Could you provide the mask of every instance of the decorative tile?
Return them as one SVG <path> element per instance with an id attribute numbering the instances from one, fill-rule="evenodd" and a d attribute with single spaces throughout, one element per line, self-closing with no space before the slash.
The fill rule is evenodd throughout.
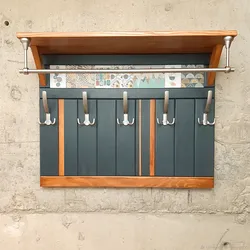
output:
<path id="1" fill-rule="evenodd" d="M 182 78 L 182 74 L 180 73 L 166 73 L 165 76 L 165 87 L 168 88 L 181 88 Z M 181 65 L 166 65 L 165 68 L 181 68 Z"/>
<path id="2" fill-rule="evenodd" d="M 96 74 L 50 74 L 50 87 L 53 88 L 174 88 L 197 87 L 204 87 L 204 73 L 136 73 L 132 74 L 126 73 L 119 74 L 111 73 L 100 73 Z M 203 68 L 205 65 L 107 65 L 97 65 L 93 66 L 89 65 L 51 65 L 50 68 L 53 69 L 123 69 L 136 69 L 145 68 L 149 69 L 154 68 Z"/>
<path id="3" fill-rule="evenodd" d="M 68 87 L 66 85 L 66 74 L 50 74 L 50 88 L 64 88 Z M 52 69 L 65 69 L 65 66 L 53 65 L 49 68 Z"/>
<path id="4" fill-rule="evenodd" d="M 201 73 L 183 73 L 181 74 L 182 78 L 182 87 L 200 87 L 204 87 L 205 80 L 205 73 L 203 72 Z M 204 65 L 183 65 L 180 67 L 185 68 L 204 68 Z"/>

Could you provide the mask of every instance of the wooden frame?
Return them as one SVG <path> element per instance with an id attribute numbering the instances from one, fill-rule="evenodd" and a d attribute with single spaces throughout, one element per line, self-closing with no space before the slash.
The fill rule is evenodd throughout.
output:
<path id="1" fill-rule="evenodd" d="M 209 67 L 211 68 L 215 68 L 218 67 L 221 55 L 223 49 L 223 45 L 219 44 L 214 47 L 211 55 Z M 210 72 L 208 75 L 208 86 L 212 86 L 213 85 L 215 80 L 216 74 L 215 72 Z"/>
<path id="2" fill-rule="evenodd" d="M 224 43 L 224 37 L 229 36 L 236 37 L 237 31 L 170 31 L 168 32 L 117 32 L 97 33 L 93 32 L 79 33 L 17 33 L 17 38 L 29 38 L 31 48 L 37 70 L 44 67 L 41 57 L 45 55 L 116 55 L 121 54 L 125 55 L 156 54 L 202 54 L 211 55 L 209 65 L 210 69 L 218 67 Z M 64 90 L 54 90 L 48 89 L 51 93 L 52 98 L 59 98 L 58 103 L 58 157 L 58 166 L 54 165 L 58 171 L 58 176 L 41 176 L 40 181 L 41 187 L 107 187 L 128 188 L 132 187 L 169 188 L 214 188 L 214 177 L 179 177 L 155 176 L 155 158 L 156 154 L 155 150 L 156 142 L 156 101 L 151 99 L 150 103 L 149 160 L 149 176 L 142 176 L 142 170 L 141 151 L 139 154 L 139 176 L 65 176 L 65 145 L 64 134 L 65 130 L 64 117 L 64 99 L 71 98 Z M 208 86 L 213 86 L 216 74 L 215 71 L 208 74 Z M 39 74 L 40 87 L 46 87 L 46 82 L 45 75 Z M 71 92 L 75 99 L 81 99 L 79 90 L 72 90 Z M 160 90 L 152 90 L 151 95 L 155 92 L 154 98 L 161 96 Z M 179 92 L 175 90 L 171 90 L 172 98 L 176 98 Z M 141 131 L 141 113 L 139 113 L 139 131 Z M 202 95 L 205 90 L 201 89 L 197 96 Z M 143 98 L 146 98 L 148 94 L 142 91 Z M 117 90 L 109 90 L 111 94 L 117 92 Z M 139 141 L 140 148 L 142 143 L 140 136 Z M 187 98 L 190 90 L 186 90 Z M 90 92 L 96 93 L 96 90 L 90 90 Z"/>
<path id="3" fill-rule="evenodd" d="M 115 177 L 99 176 L 90 176 L 86 177 L 80 176 L 66 176 L 62 177 L 46 176 L 42 176 L 40 179 L 40 186 L 43 187 L 107 187 L 128 188 L 137 187 L 144 188 L 142 187 L 161 188 L 214 188 L 214 177 L 141 177 L 121 177 L 113 176 Z"/>
<path id="4" fill-rule="evenodd" d="M 33 55 L 34 61 L 37 69 L 41 69 L 43 68 L 40 54 L 38 50 L 38 47 L 36 46 L 31 46 L 31 50 Z M 39 79 L 40 85 L 44 87 L 46 86 L 46 76 L 42 74 L 40 74 L 38 75 Z"/>

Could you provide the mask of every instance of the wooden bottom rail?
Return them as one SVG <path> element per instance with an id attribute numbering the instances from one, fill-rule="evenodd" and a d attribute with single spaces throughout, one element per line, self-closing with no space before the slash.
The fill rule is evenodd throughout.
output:
<path id="1" fill-rule="evenodd" d="M 122 188 L 137 187 L 168 188 L 214 188 L 214 177 L 142 177 L 144 176 L 136 177 L 129 177 L 124 176 L 120 177 L 114 176 L 115 177 L 109 176 L 42 176 L 40 179 L 40 186 L 43 187 L 113 187 Z"/>

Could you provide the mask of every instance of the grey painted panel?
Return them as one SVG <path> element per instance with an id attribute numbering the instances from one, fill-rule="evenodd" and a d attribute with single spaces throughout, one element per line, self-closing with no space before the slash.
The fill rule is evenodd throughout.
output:
<path id="1" fill-rule="evenodd" d="M 64 167 L 66 176 L 76 176 L 77 174 L 77 125 L 76 121 L 77 117 L 77 100 L 64 100 L 64 146 L 65 154 L 64 152 L 65 161 L 65 165 Z"/>
<path id="2" fill-rule="evenodd" d="M 141 117 L 142 123 L 142 134 L 141 138 L 142 142 L 142 176 L 149 176 L 150 156 L 150 135 L 149 137 L 150 129 L 150 100 L 142 100 L 142 119 Z"/>
<path id="3" fill-rule="evenodd" d="M 113 100 L 98 100 L 97 103 L 97 130 L 97 140 L 98 156 L 97 154 L 98 162 L 98 168 L 97 166 L 98 175 L 103 176 L 109 176 L 116 175 L 116 136 L 115 138 L 116 132 L 116 102 Z"/>
<path id="4" fill-rule="evenodd" d="M 88 93 L 88 99 L 113 99 L 117 100 L 118 99 L 122 100 L 122 96 L 124 91 L 128 91 L 128 97 L 131 99 L 158 99 L 162 98 L 163 89 L 140 89 L 132 88 L 124 89 L 120 88 L 120 89 L 115 88 L 109 89 L 96 89 L 92 88 L 86 89 L 51 89 L 47 88 L 46 90 L 48 94 L 51 98 L 76 99 L 82 99 L 82 91 L 86 90 Z M 207 87 L 203 88 L 177 88 L 175 89 L 171 88 L 169 89 L 167 88 L 163 90 L 169 90 L 171 94 L 171 98 L 176 99 L 197 99 L 195 98 L 201 99 L 206 98 L 208 90 L 214 90 L 214 88 Z M 40 97 L 42 97 L 42 89 L 41 88 L 40 93 Z"/>
<path id="5" fill-rule="evenodd" d="M 174 176 L 174 141 L 175 125 L 168 125 L 164 126 L 162 125 L 156 124 L 156 148 L 155 171 L 155 175 L 158 176 Z M 163 110 L 163 100 L 157 100 L 156 103 L 156 115 L 158 119 L 159 117 L 160 122 L 162 122 Z M 173 122 L 172 121 L 174 117 L 174 100 L 169 100 L 168 117 L 169 122 Z"/>
<path id="6" fill-rule="evenodd" d="M 206 99 L 196 100 L 195 125 L 195 176 L 199 177 L 206 176 L 213 176 L 214 174 L 214 126 L 205 126 L 199 125 L 197 121 L 198 119 L 202 120 L 203 113 L 206 102 Z M 213 99 L 210 111 L 208 115 L 208 121 L 213 122 L 214 118 L 214 101 Z"/>
<path id="7" fill-rule="evenodd" d="M 120 176 L 134 176 L 136 171 L 136 145 L 135 136 L 136 120 L 134 124 L 130 126 L 130 125 L 126 126 L 117 124 L 117 164 L 116 162 L 117 170 L 117 175 Z M 135 101 L 133 100 L 128 100 L 128 107 L 129 121 L 132 122 L 133 117 L 135 120 Z M 123 101 L 118 100 L 117 103 L 117 119 L 118 117 L 121 123 L 123 120 Z"/>
<path id="8" fill-rule="evenodd" d="M 41 176 L 57 176 L 59 168 L 58 167 L 58 104 L 57 100 L 52 99 L 48 99 L 48 104 L 51 114 L 51 119 L 52 119 L 56 118 L 56 124 L 52 126 L 42 125 L 40 127 L 40 172 Z M 41 122 L 45 122 L 45 115 L 43 107 L 42 100 L 40 100 L 40 118 Z"/>
<path id="9" fill-rule="evenodd" d="M 195 120 L 194 111 L 195 111 L 194 106 L 194 100 L 182 99 L 180 100 L 176 100 L 176 110 L 175 115 L 176 113 L 175 134 L 175 176 L 194 176 L 194 124 Z"/>
<path id="10" fill-rule="evenodd" d="M 90 122 L 92 122 L 95 117 L 95 125 L 91 126 L 82 126 L 78 125 L 78 175 L 82 175 L 93 176 L 97 175 L 97 135 L 96 137 L 97 132 L 98 120 L 96 116 L 96 100 L 88 100 L 88 106 L 90 118 Z M 84 120 L 84 113 L 82 100 L 78 100 L 78 116 L 81 122 L 85 121 Z"/>

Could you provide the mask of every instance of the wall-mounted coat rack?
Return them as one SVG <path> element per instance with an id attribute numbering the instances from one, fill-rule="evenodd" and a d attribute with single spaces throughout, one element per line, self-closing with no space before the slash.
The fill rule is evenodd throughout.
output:
<path id="1" fill-rule="evenodd" d="M 40 150 L 41 186 L 46 187 L 148 187 L 171 188 L 212 188 L 214 184 L 214 90 L 215 74 L 219 72 L 229 73 L 235 70 L 230 64 L 230 49 L 233 39 L 237 35 L 236 31 L 195 31 L 173 32 L 129 32 L 97 33 L 18 33 L 17 36 L 23 45 L 24 53 L 24 66 L 19 72 L 26 75 L 35 73 L 39 75 L 40 89 Z M 197 73 L 204 73 L 204 88 L 149 88 L 135 89 L 59 88 L 51 88 L 50 79 L 45 74 L 139 74 Z M 136 68 L 81 68 L 75 69 L 51 68 L 50 65 L 141 65 Z M 28 69 L 28 51 L 30 47 L 36 64 L 36 69 Z M 218 67 L 223 47 L 226 49 L 226 66 L 221 68 Z M 185 67 L 159 67 L 163 65 L 177 65 Z M 187 67 L 185 65 L 196 65 L 197 63 L 203 67 Z M 153 68 L 145 67 L 154 64 Z"/>

